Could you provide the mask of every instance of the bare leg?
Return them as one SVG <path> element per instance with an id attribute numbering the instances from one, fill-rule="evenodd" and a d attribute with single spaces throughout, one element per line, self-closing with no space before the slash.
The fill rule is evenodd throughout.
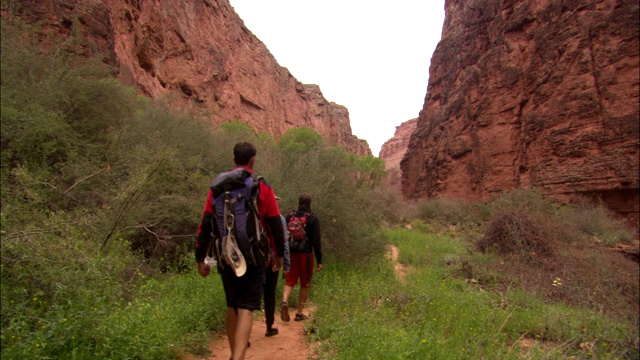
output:
<path id="1" fill-rule="evenodd" d="M 226 320 L 226 331 L 231 350 L 233 355 L 235 340 L 235 335 L 237 326 L 238 318 L 236 313 L 234 309 L 230 307 L 227 307 Z"/>
<path id="2" fill-rule="evenodd" d="M 303 312 L 304 305 L 307 300 L 308 292 L 309 287 L 303 287 L 301 286 L 298 299 L 298 303 L 297 314 L 302 314 Z"/>
<path id="3" fill-rule="evenodd" d="M 283 291 L 283 302 L 288 303 L 289 298 L 293 290 L 293 287 L 286 285 L 285 284 Z"/>
<path id="4" fill-rule="evenodd" d="M 251 331 L 253 318 L 252 317 L 252 311 L 244 309 L 238 309 L 237 324 L 234 339 L 234 343 L 232 346 L 233 351 L 232 352 L 233 356 L 232 357 L 233 360 L 239 360 L 244 359 Z"/>
<path id="5" fill-rule="evenodd" d="M 290 320 L 290 318 L 288 308 L 288 301 L 291 294 L 293 290 L 293 287 L 285 284 L 283 292 L 283 304 L 281 308 L 281 320 L 285 322 L 291 321 Z"/>

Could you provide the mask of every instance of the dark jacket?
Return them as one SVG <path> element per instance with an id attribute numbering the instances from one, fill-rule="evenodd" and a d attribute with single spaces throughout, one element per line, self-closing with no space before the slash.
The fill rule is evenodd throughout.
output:
<path id="1" fill-rule="evenodd" d="M 306 234 L 309 241 L 307 243 L 308 245 L 304 251 L 304 252 L 309 253 L 313 252 L 315 254 L 316 260 L 318 264 L 322 264 L 321 237 L 320 224 L 319 220 L 317 216 L 311 212 L 306 211 L 302 210 L 295 211 L 297 217 L 304 216 L 305 213 L 311 213 L 307 218 L 305 229 Z M 288 224 L 292 214 L 289 214 L 286 218 Z M 291 252 L 295 252 L 292 249 Z"/>

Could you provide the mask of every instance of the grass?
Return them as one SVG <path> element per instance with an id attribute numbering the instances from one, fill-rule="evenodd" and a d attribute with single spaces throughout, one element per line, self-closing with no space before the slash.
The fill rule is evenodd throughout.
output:
<path id="1" fill-rule="evenodd" d="M 131 300 L 108 301 L 100 296 L 100 291 L 83 284 L 84 298 L 69 297 L 68 303 L 46 306 L 36 319 L 28 313 L 18 312 L 12 314 L 9 326 L 3 326 L 2 339 L 2 358 L 11 359 L 25 358 L 36 359 L 56 358 L 73 359 L 123 359 L 127 358 L 146 359 L 177 359 L 183 351 L 201 353 L 208 340 L 208 333 L 221 327 L 225 310 L 224 297 L 218 276 L 202 279 L 195 271 L 185 274 L 172 276 L 165 279 L 148 279 L 140 281 L 138 286 L 134 287 Z M 6 301 L 10 303 L 3 293 L 3 309 Z M 35 296 L 31 300 L 36 303 L 39 298 Z"/>
<path id="2" fill-rule="evenodd" d="M 391 243 L 399 249 L 398 261 L 409 270 L 403 283 L 397 280 L 393 265 L 382 252 L 371 255 L 368 261 L 341 261 L 331 256 L 325 258 L 325 269 L 315 275 L 311 295 L 317 309 L 313 322 L 306 326 L 321 342 L 320 352 L 325 359 L 371 358 L 376 359 L 501 359 L 610 358 L 633 359 L 638 357 L 638 265 L 606 248 L 583 240 L 573 243 L 549 236 L 554 255 L 525 263 L 517 252 L 529 247 L 510 247 L 506 253 L 480 252 L 475 248 L 476 227 L 466 228 L 473 236 L 446 225 L 414 221 L 412 229 L 387 230 L 378 241 Z M 132 251 L 130 242 L 115 236 L 103 252 L 96 252 L 91 237 L 69 219 L 78 215 L 61 212 L 49 216 L 41 229 L 28 227 L 22 232 L 3 233 L 2 276 L 2 358 L 178 359 L 185 352 L 206 354 L 209 331 L 221 331 L 226 305 L 219 278 L 215 274 L 203 280 L 196 273 L 191 255 L 165 273 L 153 269 L 148 260 Z M 540 239 L 527 232 L 511 231 L 526 228 L 526 222 L 515 221 L 491 233 L 499 245 L 517 235 Z M 297 295 L 293 293 L 291 306 L 295 306 Z M 282 293 L 283 281 L 279 281 L 278 294 Z"/>
<path id="3" fill-rule="evenodd" d="M 629 323 L 583 307 L 573 307 L 561 301 L 551 302 L 515 286 L 504 291 L 487 287 L 461 275 L 460 269 L 465 263 L 475 267 L 500 260 L 481 253 L 474 255 L 465 240 L 451 236 L 427 234 L 414 230 L 399 229 L 387 231 L 388 240 L 399 249 L 399 262 L 413 269 L 402 283 L 396 280 L 391 263 L 382 256 L 364 265 L 329 263 L 315 279 L 312 294 L 318 310 L 313 324 L 313 332 L 322 344 L 320 352 L 322 358 L 341 359 L 513 359 L 528 358 L 532 359 L 579 358 L 633 358 L 638 356 L 638 331 Z M 533 344 L 525 348 L 520 344 Z"/>

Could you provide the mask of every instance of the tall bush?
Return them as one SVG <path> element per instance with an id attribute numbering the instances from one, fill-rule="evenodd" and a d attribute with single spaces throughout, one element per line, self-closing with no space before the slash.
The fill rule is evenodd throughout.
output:
<path id="1" fill-rule="evenodd" d="M 617 241 L 630 242 L 633 240 L 633 236 L 620 220 L 615 218 L 612 212 L 604 206 L 603 202 L 591 202 L 583 198 L 576 198 L 571 203 L 561 207 L 558 212 L 559 218 L 569 226 L 575 228 L 578 233 L 587 238 L 594 238 L 602 240 L 609 245 L 614 245 Z"/>
<path id="2" fill-rule="evenodd" d="M 379 234 L 380 218 L 374 210 L 370 198 L 371 189 L 363 186 L 358 176 L 360 169 L 354 156 L 340 147 L 326 147 L 320 135 L 306 128 L 288 130 L 275 144 L 280 153 L 275 157 L 281 159 L 278 168 L 271 180 L 277 193 L 281 198 L 281 210 L 285 212 L 297 209 L 298 195 L 304 191 L 312 195 L 312 210 L 320 219 L 323 241 L 323 251 L 334 257 L 356 260 L 365 259 L 373 253 L 382 250 L 383 236 Z"/>

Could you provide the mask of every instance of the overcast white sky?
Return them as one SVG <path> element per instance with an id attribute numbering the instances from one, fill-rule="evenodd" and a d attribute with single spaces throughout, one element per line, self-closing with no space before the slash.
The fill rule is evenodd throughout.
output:
<path id="1" fill-rule="evenodd" d="M 427 88 L 431 55 L 440 39 L 444 14 L 444 0 L 400 0 L 390 1 L 372 0 L 368 1 L 350 0 L 231 0 L 231 4 L 249 29 L 264 43 L 280 65 L 289 69 L 292 75 L 302 83 L 319 85 L 326 100 L 348 107 L 353 134 L 359 138 L 367 140 L 374 156 L 378 156 L 382 144 L 394 135 L 395 127 L 408 120 L 416 117 L 422 108 Z"/>

